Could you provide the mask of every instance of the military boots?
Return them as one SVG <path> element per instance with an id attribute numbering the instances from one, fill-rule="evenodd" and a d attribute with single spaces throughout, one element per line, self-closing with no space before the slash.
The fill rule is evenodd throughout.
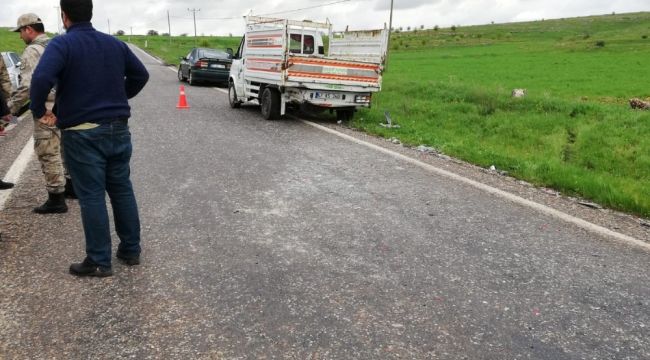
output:
<path id="1" fill-rule="evenodd" d="M 65 194 L 62 192 L 57 194 L 53 193 L 48 193 L 48 198 L 46 202 L 42 205 L 33 209 L 34 212 L 40 214 L 65 213 L 69 210 L 65 202 Z"/>

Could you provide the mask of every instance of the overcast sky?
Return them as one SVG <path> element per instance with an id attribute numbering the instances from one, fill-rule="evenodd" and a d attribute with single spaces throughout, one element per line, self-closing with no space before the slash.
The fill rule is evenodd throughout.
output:
<path id="1" fill-rule="evenodd" d="M 172 34 L 194 33 L 192 14 L 188 9 L 200 9 L 196 14 L 197 35 L 240 35 L 243 31 L 242 16 L 251 13 L 255 15 L 274 14 L 273 16 L 298 20 L 307 19 L 318 21 L 330 20 L 336 30 L 343 30 L 347 25 L 351 29 L 367 29 L 382 28 L 389 20 L 390 0 L 204 0 L 182 1 L 156 0 L 95 0 L 93 23 L 98 30 L 113 33 L 118 30 L 142 34 L 152 28 L 163 34 L 168 32 L 167 12 L 169 12 Z M 427 0 L 394 0 L 393 27 L 418 27 L 422 25 L 428 28 L 435 26 L 446 27 L 453 25 L 471 25 L 522 21 L 630 12 L 650 11 L 650 0 Z M 3 1 L 0 17 L 0 26 L 15 26 L 16 19 L 21 14 L 31 12 L 38 14 L 45 22 L 47 31 L 57 32 L 58 0 L 31 0 L 27 1 Z"/>

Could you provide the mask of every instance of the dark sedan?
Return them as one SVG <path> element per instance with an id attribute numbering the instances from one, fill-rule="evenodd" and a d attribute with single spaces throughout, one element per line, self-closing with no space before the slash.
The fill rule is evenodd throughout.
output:
<path id="1" fill-rule="evenodd" d="M 178 79 L 181 81 L 187 81 L 191 85 L 201 82 L 228 83 L 229 72 L 232 61 L 232 50 L 228 49 L 225 51 L 207 48 L 193 48 L 187 56 L 180 59 L 181 60 L 178 71 Z"/>

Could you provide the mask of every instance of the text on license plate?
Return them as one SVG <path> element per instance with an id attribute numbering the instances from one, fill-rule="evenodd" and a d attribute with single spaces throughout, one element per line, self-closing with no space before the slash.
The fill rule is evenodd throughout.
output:
<path id="1" fill-rule="evenodd" d="M 315 94 L 314 92 L 314 98 L 329 99 L 339 99 L 341 98 L 341 94 L 335 93 L 320 93 L 316 92 Z"/>

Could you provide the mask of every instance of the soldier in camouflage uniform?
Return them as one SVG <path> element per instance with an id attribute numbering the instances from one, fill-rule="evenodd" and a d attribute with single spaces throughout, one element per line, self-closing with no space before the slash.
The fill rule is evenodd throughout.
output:
<path id="1" fill-rule="evenodd" d="M 49 126 L 40 119 L 34 119 L 34 147 L 40 163 L 46 182 L 46 188 L 48 192 L 48 200 L 41 206 L 34 208 L 34 212 L 41 214 L 67 212 L 68 208 L 65 202 L 65 188 L 66 182 L 61 154 L 61 137 L 60 130 L 53 125 Z M 29 94 L 32 75 L 44 51 L 49 39 L 44 32 L 44 27 L 40 18 L 34 14 L 25 14 L 18 18 L 17 27 L 12 30 L 20 33 L 20 37 L 27 45 L 21 57 L 20 77 L 21 79 L 19 87 L 11 94 L 8 105 L 13 115 L 20 115 L 29 105 Z M 54 104 L 54 96 L 52 92 L 48 98 L 47 108 L 51 110 Z"/>
<path id="2" fill-rule="evenodd" d="M 6 65 L 2 56 L 0 56 L 0 90 L 5 99 L 9 99 L 12 91 L 12 85 L 10 79 L 9 74 L 7 70 Z"/>
<path id="3" fill-rule="evenodd" d="M 9 99 L 12 89 L 11 83 L 7 69 L 2 56 L 0 56 L 0 91 L 3 99 Z M 4 128 L 7 124 L 6 118 L 2 117 L 0 120 L 0 133 L 3 133 Z M 1 106 L 6 107 L 6 102 Z"/>

